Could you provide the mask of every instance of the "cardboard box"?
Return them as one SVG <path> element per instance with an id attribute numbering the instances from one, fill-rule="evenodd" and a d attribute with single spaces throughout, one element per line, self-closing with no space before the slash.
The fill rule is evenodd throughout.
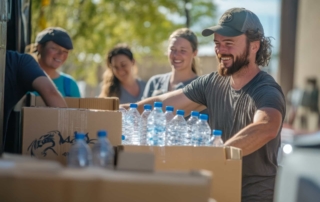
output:
<path id="1" fill-rule="evenodd" d="M 96 135 L 98 130 L 108 130 L 108 138 L 113 146 L 121 144 L 121 127 L 122 121 L 121 116 L 121 112 L 113 111 L 67 108 L 28 107 L 24 107 L 22 115 L 23 119 L 22 126 L 22 154 L 40 158 L 56 160 L 66 165 L 66 156 L 74 140 L 74 136 L 75 132 L 83 132 L 87 134 L 86 139 L 87 143 L 92 146 L 96 140 Z"/>
<path id="2" fill-rule="evenodd" d="M 140 146 L 126 145 L 124 146 L 120 146 L 119 150 L 122 149 L 127 152 L 152 152 L 155 156 L 155 169 L 168 171 L 177 170 L 197 170 L 204 169 L 212 172 L 213 174 L 211 197 L 220 202 L 241 202 L 242 162 L 242 158 L 241 149 L 230 147 L 204 147 L 182 146 L 167 146 L 163 147 L 153 146 Z"/>
<path id="3" fill-rule="evenodd" d="M 119 99 L 115 97 L 103 98 L 76 98 L 66 97 L 64 98 L 69 108 L 80 108 L 89 109 L 108 110 L 118 110 L 119 108 Z M 46 105 L 42 98 L 39 96 L 35 96 L 34 94 L 30 94 L 29 101 L 29 106 L 38 107 L 45 107 Z"/>
<path id="4" fill-rule="evenodd" d="M 42 161 L 34 161 L 29 163 L 34 166 L 28 166 L 25 160 L 23 166 L 19 162 L 11 161 L 0 160 L 0 197 L 1 201 L 10 202 L 33 201 L 60 202 L 87 202 L 91 201 L 98 202 L 165 202 L 208 202 L 211 182 L 211 174 L 207 172 L 128 172 L 87 168 L 89 169 L 70 169 L 66 168 L 52 169 L 52 166 L 44 166 L 44 164 L 49 164 Z"/>

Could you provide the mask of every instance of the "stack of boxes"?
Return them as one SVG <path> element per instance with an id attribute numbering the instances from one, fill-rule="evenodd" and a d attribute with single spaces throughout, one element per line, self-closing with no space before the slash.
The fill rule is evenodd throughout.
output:
<path id="1" fill-rule="evenodd" d="M 151 167 L 157 171 L 178 171 L 207 170 L 212 172 L 213 177 L 211 182 L 205 186 L 210 186 L 210 197 L 220 202 L 241 202 L 242 157 L 241 150 L 233 147 L 221 147 L 219 148 L 211 147 L 171 146 L 170 147 L 144 146 L 121 146 L 121 112 L 118 112 L 119 103 L 117 98 L 66 98 L 67 103 L 70 108 L 46 108 L 40 97 L 31 97 L 31 107 L 23 107 L 22 150 L 23 155 L 33 156 L 38 158 L 56 160 L 66 165 L 66 155 L 73 141 L 75 131 L 87 133 L 87 142 L 92 146 L 96 140 L 96 132 L 99 130 L 108 130 L 108 138 L 113 146 L 116 146 L 116 154 L 123 152 L 130 153 L 144 153 L 152 154 L 154 161 Z M 138 168 L 144 165 L 141 161 L 148 161 L 148 158 L 139 158 L 136 154 L 137 160 L 133 155 L 130 159 L 121 164 L 121 168 Z M 118 162 L 123 162 L 123 159 L 117 159 Z M 117 155 L 121 158 L 122 155 Z"/>

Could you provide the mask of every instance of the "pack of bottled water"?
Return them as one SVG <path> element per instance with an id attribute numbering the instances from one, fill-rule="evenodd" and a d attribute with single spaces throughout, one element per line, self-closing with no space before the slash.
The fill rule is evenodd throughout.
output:
<path id="1" fill-rule="evenodd" d="M 137 109 L 137 104 L 134 103 L 130 104 L 130 108 L 127 112 L 125 109 L 119 109 L 122 113 L 122 129 L 123 133 L 122 138 L 122 144 L 147 145 L 157 146 L 172 145 L 187 145 L 202 146 L 209 145 L 210 143 L 211 130 L 208 124 L 208 115 L 204 114 L 199 115 L 199 111 L 192 111 L 191 115 L 187 121 L 185 121 L 183 110 L 177 110 L 177 114 L 174 116 L 174 106 L 166 106 L 166 112 L 162 112 L 162 102 L 155 102 L 153 111 L 151 105 L 145 103 L 143 113 L 140 115 Z"/>

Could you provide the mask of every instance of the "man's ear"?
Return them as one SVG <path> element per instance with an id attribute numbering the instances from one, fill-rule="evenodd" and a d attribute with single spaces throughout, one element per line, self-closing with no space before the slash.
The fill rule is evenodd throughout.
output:
<path id="1" fill-rule="evenodd" d="M 256 52 L 254 53 L 258 52 L 259 48 L 260 50 L 260 41 L 253 41 L 253 43 L 252 41 L 250 45 L 251 47 L 251 51 Z"/>

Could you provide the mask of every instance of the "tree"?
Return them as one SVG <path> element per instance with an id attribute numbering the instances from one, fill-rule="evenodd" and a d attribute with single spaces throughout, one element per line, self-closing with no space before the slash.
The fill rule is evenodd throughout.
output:
<path id="1" fill-rule="evenodd" d="M 68 72 L 78 79 L 82 79 L 90 84 L 95 85 L 98 80 L 98 65 L 104 62 L 106 52 L 117 43 L 124 42 L 128 43 L 132 48 L 136 57 L 140 58 L 147 55 L 151 55 L 156 58 L 163 55 L 166 48 L 164 43 L 168 38 L 171 32 L 180 27 L 184 27 L 184 22 L 180 22 L 178 18 L 184 18 L 185 15 L 183 11 L 186 7 L 186 3 L 192 3 L 192 7 L 188 15 L 189 23 L 194 24 L 199 22 L 202 18 L 201 13 L 209 17 L 213 17 L 214 11 L 214 5 L 207 0 L 200 1 L 192 0 L 181 0 L 177 1 L 167 0 L 76 0 L 52 0 L 44 6 L 40 1 L 33 0 L 32 5 L 33 39 L 42 29 L 37 22 L 46 23 L 47 26 L 60 26 L 67 30 L 71 36 L 74 44 L 74 49 L 71 53 L 64 67 L 64 71 Z"/>

